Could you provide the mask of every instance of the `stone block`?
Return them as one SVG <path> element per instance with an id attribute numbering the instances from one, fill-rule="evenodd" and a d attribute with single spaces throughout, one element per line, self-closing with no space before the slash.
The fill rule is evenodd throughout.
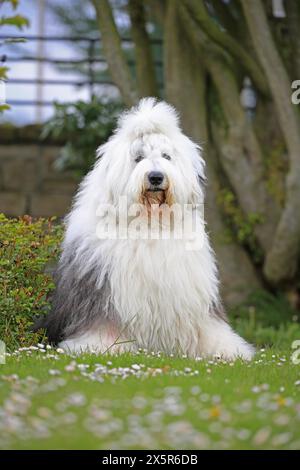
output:
<path id="1" fill-rule="evenodd" d="M 37 145 L 25 145 L 19 144 L 21 145 L 0 145 L 0 162 L 1 164 L 3 160 L 16 158 L 25 159 L 29 158 L 30 159 L 34 159 L 39 157 L 40 151 L 39 146 Z"/>
<path id="2" fill-rule="evenodd" d="M 38 182 L 38 175 L 36 159 L 22 158 L 12 158 L 2 161 L 2 182 L 4 189 L 11 190 L 15 190 L 25 192 L 30 192 L 34 190 L 37 186 Z"/>
<path id="3" fill-rule="evenodd" d="M 60 217 L 65 215 L 71 207 L 72 196 L 65 194 L 54 194 L 38 193 L 34 193 L 31 198 L 31 202 L 30 215 L 36 217 L 41 216 L 45 217 L 56 216 Z"/>
<path id="4" fill-rule="evenodd" d="M 53 177 L 46 179 L 42 182 L 41 187 L 42 191 L 47 192 L 58 194 L 67 194 L 72 196 L 75 192 L 78 186 L 78 182 L 77 182 L 73 179 L 65 177 L 62 175 L 58 178 Z"/>
<path id="5" fill-rule="evenodd" d="M 15 216 L 24 215 L 26 207 L 26 198 L 24 194 L 16 192 L 0 192 L 0 212 L 8 216 Z"/>
<path id="6" fill-rule="evenodd" d="M 49 175 L 58 173 L 56 169 L 55 171 L 54 164 L 55 161 L 59 155 L 61 150 L 61 146 L 46 145 L 48 146 L 41 147 L 40 152 L 41 150 L 41 158 L 40 162 L 42 166 L 42 174 L 43 178 L 45 178 Z"/>

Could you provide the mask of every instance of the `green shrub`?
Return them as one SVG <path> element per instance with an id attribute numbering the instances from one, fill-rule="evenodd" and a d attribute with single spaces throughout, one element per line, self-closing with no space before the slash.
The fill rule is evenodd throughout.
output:
<path id="1" fill-rule="evenodd" d="M 31 345 L 42 339 L 41 334 L 29 332 L 34 317 L 49 309 L 48 295 L 55 288 L 50 272 L 45 268 L 57 258 L 62 231 L 61 226 L 54 224 L 54 219 L 41 219 L 33 220 L 28 215 L 18 219 L 9 219 L 0 213 L 0 339 L 4 341 L 8 350 Z"/>
<path id="2" fill-rule="evenodd" d="M 66 170 L 70 170 L 77 176 L 81 177 L 89 171 L 95 160 L 96 154 L 96 149 L 110 137 L 116 124 L 117 117 L 122 109 L 121 104 L 116 101 L 102 101 L 98 98 L 93 98 L 90 102 L 78 101 L 74 103 L 70 103 L 63 104 L 55 103 L 55 111 L 54 115 L 44 126 L 41 137 L 63 138 L 66 142 L 61 151 L 55 163 L 56 168 L 61 171 Z"/>

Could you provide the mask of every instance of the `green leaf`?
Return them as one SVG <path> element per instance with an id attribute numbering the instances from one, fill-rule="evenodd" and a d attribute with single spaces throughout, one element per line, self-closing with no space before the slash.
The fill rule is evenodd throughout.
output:
<path id="1" fill-rule="evenodd" d="M 26 39 L 24 38 L 18 37 L 20 38 L 9 38 L 4 40 L 3 43 L 4 44 L 18 43 L 22 43 L 26 42 Z"/>
<path id="2" fill-rule="evenodd" d="M 7 75 L 8 67 L 4 66 L 0 66 L 0 79 L 7 79 Z"/>
<path id="3" fill-rule="evenodd" d="M 18 14 L 18 15 L 13 16 L 9 17 L 2 17 L 0 20 L 0 26 L 3 25 L 9 25 L 16 26 L 19 30 L 23 29 L 23 27 L 28 26 L 30 24 L 28 19 Z"/>
<path id="4" fill-rule="evenodd" d="M 7 104 L 0 104 L 0 113 L 4 113 L 2 112 L 9 110 L 10 108 L 11 107 Z"/>

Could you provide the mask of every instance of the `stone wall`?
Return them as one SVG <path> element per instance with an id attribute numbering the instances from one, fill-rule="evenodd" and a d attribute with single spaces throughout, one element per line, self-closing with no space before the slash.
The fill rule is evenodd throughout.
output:
<path id="1" fill-rule="evenodd" d="M 8 125 L 1 125 L 0 130 L 0 211 L 9 216 L 17 216 L 27 214 L 34 216 L 62 216 L 68 211 L 77 183 L 71 174 L 55 171 L 53 164 L 64 142 L 40 141 L 40 127 L 35 125 L 18 128 Z"/>

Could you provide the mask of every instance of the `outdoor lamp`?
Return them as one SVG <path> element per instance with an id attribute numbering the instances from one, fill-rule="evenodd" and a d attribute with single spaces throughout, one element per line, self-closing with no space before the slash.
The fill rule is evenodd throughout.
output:
<path id="1" fill-rule="evenodd" d="M 249 77 L 245 77 L 243 83 L 243 87 L 241 91 L 240 97 L 240 101 L 242 106 L 245 110 L 248 117 L 248 118 L 252 119 L 254 116 L 255 111 L 257 102 L 257 98 L 255 90 L 252 85 L 251 79 Z"/>

